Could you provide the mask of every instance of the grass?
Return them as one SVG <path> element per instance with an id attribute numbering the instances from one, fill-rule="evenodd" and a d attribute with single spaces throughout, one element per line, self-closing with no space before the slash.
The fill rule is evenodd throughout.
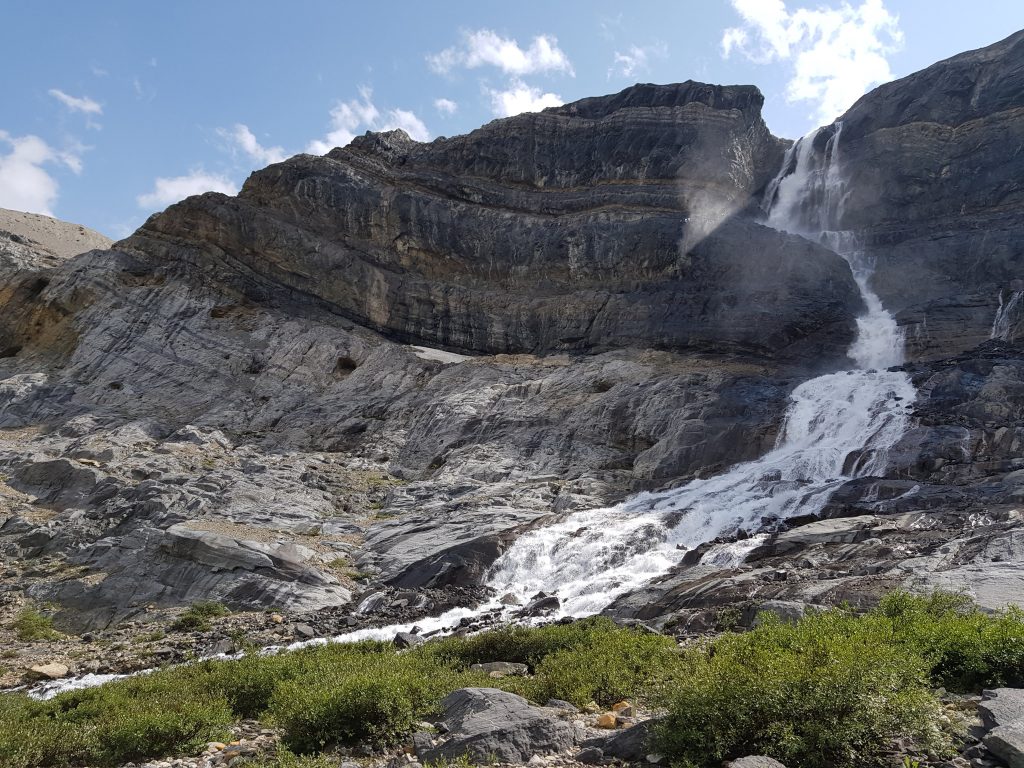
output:
<path id="1" fill-rule="evenodd" d="M 21 610 L 10 625 L 19 640 L 25 642 L 60 639 L 61 634 L 54 629 L 52 618 L 46 616 L 35 609 L 27 607 Z"/>
<path id="2" fill-rule="evenodd" d="M 180 615 L 170 626 L 170 631 L 208 631 L 212 626 L 211 619 L 228 615 L 230 611 L 222 603 L 209 601 L 195 603 Z"/>
<path id="3" fill-rule="evenodd" d="M 963 691 L 1019 682 L 1024 663 L 1024 616 L 1015 610 L 988 616 L 961 599 L 942 595 L 924 598 L 894 593 L 866 616 L 838 610 L 811 615 L 793 625 L 766 618 L 751 632 L 726 634 L 681 651 L 670 638 L 618 627 L 602 618 L 538 628 L 507 628 L 470 637 L 441 639 L 403 653 L 386 643 L 322 646 L 280 655 L 195 663 L 37 702 L 17 693 L 0 696 L 0 768 L 103 766 L 197 752 L 207 741 L 225 738 L 230 724 L 249 717 L 282 728 L 284 748 L 258 764 L 267 768 L 321 768 L 327 765 L 319 756 L 336 746 L 401 744 L 417 721 L 434 717 L 445 694 L 466 686 L 502 687 L 539 702 L 558 697 L 583 706 L 592 700 L 605 706 L 624 697 L 665 712 L 650 749 L 664 753 L 676 768 L 708 768 L 746 754 L 768 754 L 795 768 L 847 768 L 880 764 L 896 738 L 909 739 L 921 752 L 942 755 L 953 741 L 933 688 L 940 685 Z M 522 662 L 529 666 L 532 676 L 495 679 L 468 670 L 471 664 L 492 661 Z"/>

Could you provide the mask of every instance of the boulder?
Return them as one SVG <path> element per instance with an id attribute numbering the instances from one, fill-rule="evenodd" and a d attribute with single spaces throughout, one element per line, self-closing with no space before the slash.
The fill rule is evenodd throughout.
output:
<path id="1" fill-rule="evenodd" d="M 465 755 L 474 761 L 496 760 L 505 763 L 524 763 L 534 755 L 565 752 L 576 745 L 576 731 L 572 724 L 561 718 L 553 711 L 531 705 L 525 698 L 507 692 L 488 688 L 467 688 L 455 691 L 443 700 L 441 721 L 445 736 L 442 742 L 418 758 L 426 764 L 444 760 L 452 761 Z"/>
<path id="2" fill-rule="evenodd" d="M 1024 689 L 1004 688 L 983 691 L 983 699 L 976 708 L 986 728 L 992 729 L 1019 721 L 1024 721 Z"/>
<path id="3" fill-rule="evenodd" d="M 69 672 L 69 667 L 61 663 L 53 662 L 31 667 L 29 671 L 30 676 L 36 679 L 43 679 L 54 680 L 63 678 L 68 676 Z"/>
<path id="4" fill-rule="evenodd" d="M 399 632 L 394 636 L 393 644 L 400 649 L 409 649 L 417 647 L 425 643 L 426 639 L 419 635 L 407 632 Z"/>
<path id="5" fill-rule="evenodd" d="M 651 749 L 652 731 L 656 724 L 656 720 L 647 720 L 628 728 L 622 729 L 608 735 L 589 739 L 583 742 L 583 746 L 600 748 L 605 756 L 631 762 L 643 761 Z"/>
<path id="6" fill-rule="evenodd" d="M 519 676 L 527 675 L 529 670 L 527 664 L 499 661 L 470 665 L 470 671 L 481 672 L 492 677 Z"/>
<path id="7" fill-rule="evenodd" d="M 984 737 L 983 741 L 986 747 L 1010 768 L 1024 768 L 1024 721 L 1016 721 L 1010 724 L 997 727 Z"/>

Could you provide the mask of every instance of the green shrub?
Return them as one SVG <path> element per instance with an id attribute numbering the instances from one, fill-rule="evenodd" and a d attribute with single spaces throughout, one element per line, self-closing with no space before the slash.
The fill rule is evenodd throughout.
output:
<path id="1" fill-rule="evenodd" d="M 482 682 L 478 677 L 456 672 L 438 660 L 416 653 L 397 654 L 393 651 L 379 651 L 357 646 L 335 646 L 331 655 L 317 654 L 318 664 L 301 675 L 277 685 L 271 698 L 268 710 L 271 719 L 284 729 L 283 743 L 298 753 L 315 752 L 330 744 L 368 743 L 379 746 L 394 744 L 418 720 L 435 712 L 442 698 L 457 688 Z"/>
<path id="2" fill-rule="evenodd" d="M 926 660 L 935 683 L 952 690 L 965 691 L 979 691 L 984 688 L 1001 686 L 1024 687 L 1024 612 L 1015 607 L 993 614 L 984 613 L 966 596 L 939 592 L 923 597 L 901 592 L 893 592 L 886 596 L 869 617 L 874 620 L 887 622 L 894 642 L 909 648 Z"/>
<path id="3" fill-rule="evenodd" d="M 948 745 L 937 725 L 942 711 L 929 686 L 927 663 L 911 649 L 894 641 L 884 625 L 835 610 L 807 617 L 795 625 L 784 624 L 766 615 L 760 627 L 743 635 L 729 634 L 685 652 L 679 673 L 662 687 L 661 700 L 668 713 L 657 731 L 657 746 L 681 766 L 719 766 L 722 761 L 750 754 L 768 754 L 795 768 L 849 768 L 880 764 L 894 737 L 911 737 L 924 748 L 943 749 Z"/>
<path id="4" fill-rule="evenodd" d="M 197 749 L 210 740 L 227 736 L 226 726 L 234 719 L 226 700 L 198 684 L 195 676 L 178 674 L 175 670 L 114 682 L 100 687 L 63 694 L 47 702 L 35 702 L 22 695 L 0 695 L 0 768 L 32 768 L 36 766 L 62 766 L 82 764 L 110 766 Z"/>
<path id="5" fill-rule="evenodd" d="M 45 640 L 57 640 L 62 636 L 53 628 L 53 619 L 32 608 L 24 608 L 18 613 L 11 626 L 19 640 L 26 642 Z"/>
<path id="6" fill-rule="evenodd" d="M 191 606 L 178 617 L 176 621 L 171 624 L 170 629 L 174 631 L 208 631 L 211 627 L 211 619 L 227 615 L 231 612 L 221 603 L 209 601 L 196 603 Z"/>

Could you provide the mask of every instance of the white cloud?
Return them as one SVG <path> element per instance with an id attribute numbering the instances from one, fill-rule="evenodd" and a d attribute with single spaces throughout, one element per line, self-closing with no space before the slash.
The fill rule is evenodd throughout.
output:
<path id="1" fill-rule="evenodd" d="M 438 112 L 444 115 L 449 116 L 455 113 L 458 108 L 458 104 L 450 99 L 444 98 L 439 98 L 434 101 L 434 105 Z"/>
<path id="2" fill-rule="evenodd" d="M 6 154 L 0 154 L 0 207 L 52 216 L 59 189 L 58 181 L 42 166 L 46 164 L 63 164 L 77 174 L 82 170 L 81 161 L 75 150 L 60 151 L 51 147 L 42 139 L 33 135 L 14 137 L 0 130 L 0 143 L 7 145 L 11 150 Z"/>
<path id="3" fill-rule="evenodd" d="M 48 93 L 59 101 L 72 112 L 81 112 L 88 115 L 91 114 L 102 115 L 102 107 L 99 103 L 88 97 L 75 97 L 55 88 L 49 90 Z"/>
<path id="4" fill-rule="evenodd" d="M 161 177 L 155 180 L 153 190 L 136 198 L 140 208 L 149 209 L 162 208 L 190 196 L 212 191 L 232 195 L 237 193 L 239 187 L 228 178 L 222 175 L 210 173 L 198 168 L 187 175 L 169 178 Z"/>
<path id="5" fill-rule="evenodd" d="M 865 0 L 858 8 L 845 3 L 837 9 L 822 8 L 788 11 L 783 0 L 730 0 L 743 20 L 743 26 L 725 29 L 721 42 L 723 55 L 727 57 L 736 50 L 754 62 L 792 61 L 793 73 L 787 85 L 786 97 L 789 102 L 812 102 L 815 106 L 813 117 L 823 123 L 833 120 L 869 89 L 894 77 L 886 57 L 900 48 L 903 40 L 898 18 L 885 9 L 883 0 Z"/>
<path id="6" fill-rule="evenodd" d="M 520 80 L 512 80 L 507 90 L 502 91 L 486 89 L 491 99 L 493 114 L 499 117 L 506 117 L 515 115 L 525 112 L 536 112 L 548 107 L 559 106 L 564 103 L 559 95 L 552 93 L 542 93 L 541 89 L 528 85 Z"/>
<path id="7" fill-rule="evenodd" d="M 394 108 L 383 114 L 372 101 L 372 90 L 367 87 L 361 87 L 359 98 L 344 102 L 339 102 L 330 112 L 332 130 L 322 139 L 314 140 L 307 145 L 307 152 L 315 154 L 325 154 L 335 147 L 347 146 L 358 133 L 368 130 L 375 131 L 403 130 L 413 139 L 419 141 L 428 141 L 431 137 L 429 129 L 413 112 Z"/>
<path id="8" fill-rule="evenodd" d="M 221 128 L 217 129 L 217 133 L 231 144 L 233 150 L 239 150 L 260 166 L 263 166 L 283 161 L 288 155 L 281 146 L 263 147 L 249 128 L 245 124 L 237 123 L 231 130 Z"/>
<path id="9" fill-rule="evenodd" d="M 522 48 L 516 40 L 502 37 L 492 30 L 481 29 L 473 31 L 463 31 L 460 45 L 446 49 L 437 54 L 427 56 L 428 65 L 438 74 L 446 74 L 459 65 L 471 70 L 486 65 L 493 66 L 510 75 L 523 75 L 544 72 L 562 72 L 574 76 L 574 70 L 566 54 L 559 48 L 555 37 L 547 35 L 535 36 L 527 49 Z"/>
<path id="10" fill-rule="evenodd" d="M 608 71 L 609 80 L 616 75 L 629 78 L 641 73 L 650 71 L 650 59 L 655 58 L 664 58 L 667 54 L 667 47 L 663 42 L 648 46 L 642 46 L 631 45 L 626 52 L 615 51 L 613 64 Z"/>

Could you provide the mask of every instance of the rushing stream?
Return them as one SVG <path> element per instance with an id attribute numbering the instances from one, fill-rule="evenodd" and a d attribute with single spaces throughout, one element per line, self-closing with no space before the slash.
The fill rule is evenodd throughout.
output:
<path id="1" fill-rule="evenodd" d="M 506 607 L 498 598 L 513 595 L 524 604 L 538 592 L 556 595 L 561 603 L 554 616 L 580 617 L 598 613 L 620 596 L 636 589 L 675 566 L 687 551 L 716 538 L 744 532 L 753 534 L 782 519 L 819 513 L 833 491 L 850 478 L 877 474 L 883 469 L 888 451 L 904 432 L 915 392 L 907 374 L 885 370 L 903 363 L 903 337 L 894 320 L 869 285 L 870 269 L 852 234 L 834 230 L 845 194 L 838 152 L 841 124 L 828 139 L 821 157 L 813 151 L 818 132 L 809 134 L 791 147 L 779 175 L 769 186 L 765 204 L 769 225 L 825 243 L 849 262 L 867 310 L 857 321 L 857 337 L 847 353 L 857 367 L 808 380 L 793 390 L 777 446 L 762 458 L 735 466 L 719 476 L 694 481 L 669 491 L 639 494 L 617 505 L 572 514 L 560 522 L 522 535 L 494 564 L 486 581 L 497 597 L 476 609 L 460 608 L 415 622 L 422 632 L 450 631 L 463 619 Z M 739 564 L 756 542 L 756 538 L 710 549 L 704 556 L 704 563 L 724 567 Z M 336 642 L 389 638 L 414 626 L 409 624 L 356 631 L 331 639 Z M 51 684 L 36 693 L 47 697 L 67 688 L 98 684 L 105 675 Z M 322 638 L 290 647 L 328 642 Z"/>

